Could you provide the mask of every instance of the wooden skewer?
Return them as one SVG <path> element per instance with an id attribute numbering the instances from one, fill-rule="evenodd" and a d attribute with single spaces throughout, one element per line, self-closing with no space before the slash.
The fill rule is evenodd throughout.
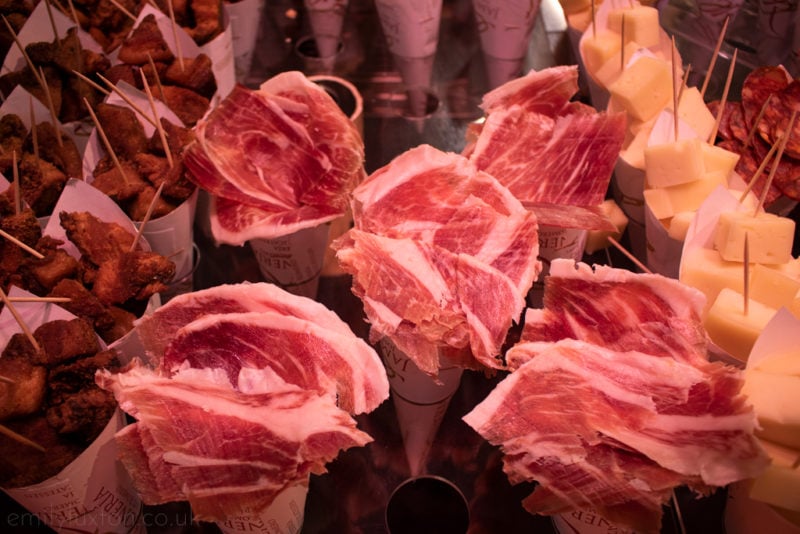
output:
<path id="1" fill-rule="evenodd" d="M 794 109 L 788 125 L 781 139 L 780 145 L 771 169 L 766 183 L 754 212 L 754 215 L 758 213 L 763 208 L 768 192 L 778 168 L 784 151 L 792 132 L 798 111 Z"/>
<path id="2" fill-rule="evenodd" d="M 4 15 L 0 15 L 5 24 L 8 31 L 22 55 L 37 81 L 43 90 L 47 91 L 46 81 L 42 78 L 39 77 L 39 73 L 27 52 L 22 44 L 13 28 Z"/>
<path id="3" fill-rule="evenodd" d="M 45 95 L 50 113 L 53 126 L 56 133 L 56 137 L 57 143 L 59 147 L 63 147 L 63 141 L 61 137 L 58 116 L 55 109 L 51 94 L 48 88 L 45 88 Z M 40 66 L 41 79 L 44 80 L 45 78 L 43 69 Z"/>
<path id="4" fill-rule="evenodd" d="M 749 147 L 756 132 L 758 127 L 758 124 L 761 120 L 774 93 L 770 93 L 767 97 L 762 106 L 749 132 L 744 144 L 744 148 Z"/>
<path id="5" fill-rule="evenodd" d="M 726 82 L 720 102 L 719 107 L 715 121 L 714 127 L 709 137 L 708 142 L 713 145 L 715 141 L 721 120 L 726 104 L 732 78 L 735 69 L 738 53 L 738 48 L 735 48 L 729 67 Z"/>
<path id="6" fill-rule="evenodd" d="M 172 0 L 167 0 L 169 15 L 171 22 L 174 41 L 175 42 L 176 52 L 181 70 L 184 71 L 185 69 L 184 61 L 180 43 L 178 37 L 178 25 L 176 21 Z"/>
<path id="7" fill-rule="evenodd" d="M 160 78 L 153 59 L 150 53 L 148 51 L 147 55 L 149 64 L 152 70 L 155 81 L 162 99 L 164 98 L 164 93 Z"/>
<path id="8" fill-rule="evenodd" d="M 645 273 L 652 274 L 652 271 L 643 264 L 634 256 L 628 251 L 617 241 L 612 237 L 610 236 L 606 239 L 613 245 L 621 252 L 630 260 L 641 270 Z"/>
<path id="9" fill-rule="evenodd" d="M 673 107 L 673 120 L 674 140 L 677 142 L 679 138 L 679 122 L 678 103 L 679 101 L 678 96 L 679 90 L 676 84 L 677 82 L 677 67 L 675 57 L 675 52 L 676 48 L 674 35 L 672 36 L 671 57 L 672 85 Z"/>
<path id="10" fill-rule="evenodd" d="M 10 378 L 0 375 L 0 382 L 13 385 L 16 384 L 16 381 Z"/>
<path id="11" fill-rule="evenodd" d="M 623 72 L 625 65 L 625 35 L 626 25 L 625 14 L 623 11 L 621 21 L 621 38 L 620 36 L 621 41 L 620 56 L 620 71 Z"/>
<path id="12" fill-rule="evenodd" d="M 15 208 L 15 212 L 18 216 L 22 211 L 21 186 L 16 150 L 12 150 L 12 165 L 13 179 L 15 186 L 14 194 Z"/>
<path id="13" fill-rule="evenodd" d="M 592 35 L 593 39 L 596 39 L 597 32 L 596 31 L 596 9 L 595 0 L 591 0 L 591 13 L 592 31 Z"/>
<path id="14" fill-rule="evenodd" d="M 710 61 L 700 93 L 701 97 L 704 97 L 706 91 L 718 56 L 721 48 L 730 17 L 727 16 L 721 30 L 713 53 Z"/>
<path id="15" fill-rule="evenodd" d="M 680 506 L 674 489 L 672 491 L 672 498 L 671 498 L 676 517 L 680 530 L 680 534 L 686 534 L 686 530 Z"/>
<path id="16" fill-rule="evenodd" d="M 744 239 L 743 262 L 743 294 L 744 298 L 743 303 L 743 312 L 746 317 L 749 312 L 749 261 L 750 263 L 748 232 L 745 232 Z"/>
<path id="17" fill-rule="evenodd" d="M 60 47 L 60 41 L 56 24 L 53 16 L 52 7 L 49 0 L 45 0 L 45 5 L 50 24 L 53 32 L 54 37 L 54 41 L 57 48 Z"/>
<path id="18" fill-rule="evenodd" d="M 71 16 L 77 26 L 80 27 L 80 20 L 78 16 L 77 12 L 74 6 L 73 0 L 68 0 L 68 5 L 70 10 Z"/>
<path id="19" fill-rule="evenodd" d="M 112 159 L 115 166 L 120 173 L 123 180 L 127 182 L 127 178 L 124 170 L 107 136 L 94 111 L 85 97 L 84 102 L 88 110 L 107 152 Z"/>
<path id="20" fill-rule="evenodd" d="M 156 126 L 163 148 L 165 152 L 170 169 L 174 169 L 174 163 L 173 158 L 164 128 L 159 119 L 158 112 L 146 77 L 144 71 L 140 69 L 140 73 L 145 91 L 148 98 L 155 121 L 157 126 Z"/>
<path id="21" fill-rule="evenodd" d="M 11 430 L 4 425 L 0 424 L 0 433 L 1 433 L 23 444 L 36 449 L 42 452 L 46 452 L 46 449 L 37 443 Z"/>
<path id="22" fill-rule="evenodd" d="M 32 345 L 35 351 L 38 352 L 41 350 L 40 346 L 25 322 L 16 309 L 16 307 L 9 301 L 5 292 L 0 287 L 0 298 L 11 313 L 26 336 Z"/>
<path id="23" fill-rule="evenodd" d="M 83 74 L 75 70 L 72 70 L 72 73 L 95 89 L 107 96 L 110 94 L 110 91 L 103 87 L 98 84 Z"/>
<path id="24" fill-rule="evenodd" d="M 684 91 L 688 84 L 688 78 L 690 73 L 692 69 L 692 65 L 688 64 L 685 71 L 682 79 L 680 88 L 678 96 L 678 104 L 680 104 L 682 97 Z"/>
<path id="25" fill-rule="evenodd" d="M 115 7 L 121 11 L 129 18 L 133 21 L 135 22 L 138 18 L 120 3 L 116 0 L 109 0 Z"/>
<path id="26" fill-rule="evenodd" d="M 139 240 L 140 239 L 146 225 L 149 221 L 151 217 L 158 199 L 159 199 L 164 186 L 165 182 L 162 182 L 156 191 L 149 205 L 145 215 L 139 226 L 138 230 L 129 250 L 131 253 L 135 250 Z"/>
<path id="27" fill-rule="evenodd" d="M 26 244 L 4 230 L 0 229 L 0 236 L 1 236 L 10 241 L 32 255 L 39 259 L 43 259 L 45 257 L 41 253 Z"/>
<path id="28" fill-rule="evenodd" d="M 768 164 L 770 159 L 776 152 L 780 143 L 779 142 L 775 142 L 770 149 L 753 175 L 739 199 L 739 203 L 742 203 L 745 199 L 747 195 L 753 188 Z"/>
<path id="29" fill-rule="evenodd" d="M 143 110 L 112 82 L 106 78 L 101 74 L 97 73 L 97 76 L 114 92 L 121 98 L 135 111 L 152 125 L 157 128 L 157 122 L 147 113 Z"/>
<path id="30" fill-rule="evenodd" d="M 23 296 L 19 297 L 8 297 L 9 302 L 28 302 L 51 303 L 64 303 L 71 302 L 72 299 L 68 297 L 49 297 L 27 296 Z"/>
<path id="31" fill-rule="evenodd" d="M 33 99 L 32 95 L 29 99 L 29 110 L 31 125 L 31 136 L 33 148 L 33 152 L 38 172 L 42 180 L 44 176 L 42 170 L 39 150 L 38 139 L 37 125 L 36 123 L 33 103 Z M 58 130 L 55 134 L 59 135 Z"/>

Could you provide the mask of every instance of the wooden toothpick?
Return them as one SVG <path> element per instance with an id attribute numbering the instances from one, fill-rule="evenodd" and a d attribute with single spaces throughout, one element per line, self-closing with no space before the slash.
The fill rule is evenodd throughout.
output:
<path id="1" fill-rule="evenodd" d="M 56 133 L 56 138 L 58 146 L 63 148 L 63 140 L 61 139 L 59 123 L 58 116 L 56 112 L 51 93 L 50 92 L 46 85 L 44 91 L 47 103 L 47 104 L 51 117 L 52 124 L 54 129 Z M 41 79 L 44 80 L 45 78 L 43 69 L 40 66 Z"/>
<path id="2" fill-rule="evenodd" d="M 165 182 L 162 182 L 156 191 L 149 205 L 144 218 L 143 219 L 140 224 L 136 234 L 129 250 L 131 253 L 135 250 L 139 240 L 144 231 L 145 226 L 149 221 L 151 217 L 158 199 L 159 199 L 164 186 Z"/>
<path id="3" fill-rule="evenodd" d="M 18 216 L 22 211 L 21 185 L 18 165 L 17 154 L 16 150 L 12 150 L 12 166 L 13 180 L 15 185 L 14 194 L 15 212 Z"/>
<path id="4" fill-rule="evenodd" d="M 169 15 L 171 22 L 174 41 L 176 49 L 176 54 L 178 58 L 179 64 L 181 71 L 184 71 L 185 69 L 184 61 L 180 42 L 178 38 L 178 25 L 176 21 L 172 0 L 167 0 Z"/>
<path id="5" fill-rule="evenodd" d="M 112 4 L 130 19 L 134 22 L 137 20 L 137 17 L 126 8 L 120 3 L 116 0 L 109 0 L 111 4 Z"/>
<path id="6" fill-rule="evenodd" d="M 762 119 L 764 114 L 773 95 L 773 93 L 770 93 L 765 100 L 755 119 L 753 124 L 749 132 L 744 144 L 744 148 L 749 147 L 756 132 L 758 128 L 758 124 Z"/>
<path id="7" fill-rule="evenodd" d="M 4 230 L 0 229 L 0 235 L 4 238 L 18 246 L 30 254 L 34 256 L 39 259 L 44 259 L 45 256 L 33 248 L 18 239 Z"/>
<path id="8" fill-rule="evenodd" d="M 28 302 L 51 303 L 64 303 L 71 302 L 72 299 L 68 297 L 49 297 L 27 296 L 21 296 L 17 297 L 8 297 L 9 302 Z"/>
<path id="9" fill-rule="evenodd" d="M 673 108 L 673 121 L 674 139 L 677 143 L 679 136 L 679 100 L 678 96 L 679 92 L 677 85 L 678 78 L 677 73 L 676 56 L 675 52 L 676 48 L 674 35 L 673 37 L 672 35 L 671 59 Z"/>
<path id="10" fill-rule="evenodd" d="M 715 144 L 717 134 L 723 113 L 725 108 L 730 87 L 737 60 L 738 52 L 738 48 L 735 48 L 729 67 L 726 81 L 715 121 L 714 127 L 708 139 L 709 144 Z"/>
<path id="11" fill-rule="evenodd" d="M 36 449 L 42 452 L 46 452 L 46 449 L 37 443 L 13 431 L 0 423 L 0 433 L 1 433 L 23 444 Z"/>
<path id="12" fill-rule="evenodd" d="M 94 123 L 99 136 L 100 136 L 106 150 L 124 181 L 127 182 L 127 178 L 124 170 L 105 132 L 94 111 L 86 98 L 84 98 L 84 102 Z"/>
<path id="13" fill-rule="evenodd" d="M 164 128 L 159 119 L 158 112 L 156 105 L 149 87 L 149 84 L 145 75 L 144 71 L 140 69 L 140 72 L 144 88 L 150 104 L 152 112 L 156 125 L 156 129 L 158 133 L 167 158 L 168 164 L 170 169 L 174 169 L 174 163 L 173 158 Z"/>
<path id="14" fill-rule="evenodd" d="M 647 274 L 653 274 L 651 270 L 649 269 L 643 264 L 632 254 L 628 251 L 617 241 L 612 237 L 608 236 L 608 241 L 613 245 L 621 252 L 638 267 L 642 271 Z"/>
<path id="15" fill-rule="evenodd" d="M 98 73 L 97 76 L 107 85 L 110 90 L 114 92 L 142 117 L 155 127 L 157 127 L 157 124 L 150 115 L 143 110 L 130 98 L 113 83 L 102 75 Z"/>
<path id="16" fill-rule="evenodd" d="M 22 317 L 21 316 L 16 308 L 9 300 L 5 292 L 0 287 L 0 298 L 3 302 L 14 318 L 26 336 L 37 353 L 41 351 L 40 346 Z"/>
<path id="17" fill-rule="evenodd" d="M 767 194 L 772 184 L 773 180 L 781 161 L 782 156 L 789 139 L 791 136 L 798 112 L 796 109 L 792 114 L 787 127 L 781 139 L 780 145 L 777 152 L 766 183 L 754 212 L 754 216 L 762 209 L 764 204 L 766 201 Z"/>
<path id="18" fill-rule="evenodd" d="M 726 31 L 730 17 L 727 16 L 719 35 L 715 48 L 711 57 L 710 61 L 700 93 L 701 97 L 704 97 L 706 91 L 722 44 Z"/>
<path id="19" fill-rule="evenodd" d="M 747 195 L 753 188 L 755 184 L 769 163 L 769 161 L 776 152 L 780 143 L 778 140 L 772 146 L 751 178 L 739 199 L 739 203 L 742 203 L 745 199 Z"/>
<path id="20" fill-rule="evenodd" d="M 748 232 L 745 232 L 744 239 L 743 262 L 743 311 L 745 316 L 747 316 L 749 312 L 749 264 L 750 260 L 749 249 L 749 240 Z"/>

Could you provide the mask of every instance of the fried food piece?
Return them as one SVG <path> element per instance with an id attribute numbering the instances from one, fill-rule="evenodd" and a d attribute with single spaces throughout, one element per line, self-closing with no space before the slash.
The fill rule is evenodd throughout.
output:
<path id="1" fill-rule="evenodd" d="M 186 175 L 186 170 L 182 159 L 177 156 L 173 158 L 174 163 L 171 169 L 166 158 L 152 154 L 140 154 L 135 159 L 139 170 L 156 189 L 163 183 L 162 197 L 172 200 L 174 204 L 178 204 L 188 198 L 196 190 L 196 185 L 189 181 Z"/>
<path id="2" fill-rule="evenodd" d="M 144 18 L 125 40 L 119 50 L 118 59 L 122 62 L 135 65 L 144 65 L 148 63 L 148 55 L 156 62 L 170 62 L 175 58 L 159 28 L 154 15 L 150 14 Z"/>
<path id="3" fill-rule="evenodd" d="M 39 217 L 47 216 L 51 213 L 67 182 L 67 175 L 51 163 L 35 156 L 31 153 L 24 153 L 19 165 L 19 171 L 22 185 L 21 192 L 23 198 Z"/>
<path id="4" fill-rule="evenodd" d="M 154 294 L 165 290 L 175 274 L 175 263 L 158 254 L 146 251 L 125 252 L 125 253 L 112 260 L 103 263 L 99 266 L 92 290 L 101 302 L 108 305 L 124 303 L 130 299 L 143 300 L 148 299 Z"/>
<path id="5" fill-rule="evenodd" d="M 47 293 L 63 280 L 73 278 L 77 275 L 79 265 L 77 260 L 62 249 L 49 250 L 42 259 L 32 257 L 23 266 L 23 276 L 26 281 L 29 290 L 37 294 Z"/>
<path id="6" fill-rule="evenodd" d="M 138 166 L 128 160 L 121 160 L 120 165 L 122 172 L 114 165 L 112 165 L 104 171 L 103 168 L 108 167 L 104 162 L 100 162 L 94 172 L 93 186 L 103 192 L 118 203 L 122 203 L 134 198 L 148 186 L 148 182 L 141 177 Z"/>
<path id="7" fill-rule="evenodd" d="M 191 90 L 182 87 L 167 85 L 162 85 L 163 92 L 156 86 L 151 86 L 151 91 L 154 97 L 162 100 L 175 114 L 185 126 L 192 127 L 196 124 L 198 120 L 204 116 L 208 109 L 210 104 L 210 100 Z"/>
<path id="8" fill-rule="evenodd" d="M 18 115 L 9 113 L 0 117 L 0 170 L 10 181 L 13 177 L 13 158 L 12 154 L 16 152 L 17 162 L 22 158 L 24 140 L 28 133 L 26 126 Z"/>
<path id="9" fill-rule="evenodd" d="M 169 213 L 175 209 L 176 205 L 170 202 L 162 195 L 155 200 L 156 188 L 148 185 L 129 205 L 127 211 L 132 220 L 137 221 L 143 221 L 146 216 L 151 204 L 153 204 L 153 210 L 150 218 L 156 218 L 161 217 Z"/>
<path id="10" fill-rule="evenodd" d="M 136 67 L 124 63 L 120 63 L 112 66 L 103 72 L 103 76 L 115 85 L 116 85 L 123 81 L 126 82 L 132 86 L 137 87 L 141 80 Z"/>
<path id="11" fill-rule="evenodd" d="M 104 51 L 108 52 L 117 48 L 132 28 L 133 23 L 123 11 L 118 8 L 109 0 L 96 0 L 87 3 L 84 8 L 88 14 L 89 33 L 97 38 L 103 47 Z M 131 13 L 138 13 L 137 7 L 139 3 L 135 0 L 122 0 L 118 2 Z"/>
<path id="12" fill-rule="evenodd" d="M 187 29 L 188 32 L 199 46 L 211 40 L 222 31 L 223 23 L 223 9 L 221 0 L 192 0 L 191 4 L 191 8 L 195 25 Z"/>
<path id="13" fill-rule="evenodd" d="M 68 238 L 78 249 L 85 258 L 96 266 L 117 258 L 129 250 L 135 237 L 131 232 L 114 222 L 105 222 L 88 212 L 60 212 L 60 222 L 65 231 Z"/>
<path id="14" fill-rule="evenodd" d="M 21 278 L 20 269 L 31 256 L 27 251 L 7 239 L 0 238 L 0 282 L 5 286 L 10 284 L 21 285 Z M 12 213 L 0 218 L 0 228 L 33 248 L 37 240 L 36 235 L 41 236 L 41 227 L 31 209 L 26 208 L 18 214 Z"/>
<path id="15" fill-rule="evenodd" d="M 98 332 L 112 328 L 115 324 L 115 320 L 108 308 L 104 305 L 80 282 L 72 278 L 64 278 L 54 286 L 47 296 L 69 298 L 69 302 L 58 304 L 63 308 L 77 316 L 85 319 L 93 324 L 94 328 Z"/>
<path id="16" fill-rule="evenodd" d="M 102 103 L 96 107 L 95 112 L 112 148 L 119 159 L 131 159 L 138 153 L 146 151 L 148 144 L 148 139 L 143 126 L 139 121 L 134 111 L 127 107 L 112 104 Z"/>
<path id="17" fill-rule="evenodd" d="M 36 127 L 36 133 L 39 157 L 55 166 L 69 178 L 82 179 L 82 156 L 73 139 L 64 133 L 56 131 L 51 122 L 41 122 Z M 25 138 L 23 145 L 23 150 L 29 153 L 34 154 L 33 135 L 29 133 Z M 58 143 L 61 138 L 61 144 Z"/>
<path id="18" fill-rule="evenodd" d="M 12 353 L 8 355 L 4 353 L 0 360 L 0 376 L 11 380 L 15 383 L 8 383 L 0 380 L 0 421 L 14 417 L 18 417 L 32 414 L 38 411 L 41 407 L 45 398 L 47 371 L 45 367 L 32 364 L 26 355 Z"/>
<path id="19" fill-rule="evenodd" d="M 96 353 L 100 350 L 100 345 L 91 323 L 81 318 L 77 318 L 69 320 L 55 320 L 44 323 L 34 330 L 33 335 L 42 350 L 34 354 L 32 362 L 49 367 L 84 356 Z"/>
<path id="20" fill-rule="evenodd" d="M 114 321 L 112 326 L 98 331 L 103 340 L 109 344 L 121 338 L 128 333 L 134 328 L 134 324 L 137 318 L 135 314 L 116 306 L 109 306 L 108 311 Z"/>
<path id="21" fill-rule="evenodd" d="M 191 90 L 206 98 L 210 99 L 217 90 L 217 86 L 212 66 L 211 59 L 205 54 L 200 54 L 193 58 L 183 58 L 183 64 L 179 61 L 174 61 L 171 63 L 162 77 L 162 83 L 180 86 Z"/>
<path id="22" fill-rule="evenodd" d="M 0 219 L 0 228 L 20 241 L 31 247 L 35 247 L 42 236 L 42 230 L 40 225 L 33 210 L 29 208 L 25 208 L 19 213 L 15 213 L 7 216 Z"/>

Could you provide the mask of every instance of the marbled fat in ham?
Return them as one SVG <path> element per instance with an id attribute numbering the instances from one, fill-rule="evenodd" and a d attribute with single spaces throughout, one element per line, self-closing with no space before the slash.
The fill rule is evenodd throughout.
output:
<path id="1" fill-rule="evenodd" d="M 284 72 L 268 80 L 257 91 L 238 86 L 204 119 L 195 126 L 196 140 L 187 147 L 184 156 L 190 179 L 220 200 L 211 213 L 215 238 L 220 242 L 238 245 L 254 237 L 270 238 L 290 234 L 298 228 L 309 227 L 331 220 L 346 212 L 349 192 L 364 176 L 364 147 L 358 131 L 325 91 L 298 72 Z"/>
<path id="2" fill-rule="evenodd" d="M 699 491 L 755 476 L 769 463 L 753 434 L 756 417 L 740 391 L 742 379 L 737 369 L 720 365 L 702 368 L 681 361 L 632 351 L 619 351 L 567 338 L 556 343 L 519 342 L 509 352 L 533 352 L 517 359 L 526 362 L 500 383 L 485 400 L 464 417 L 465 422 L 504 452 L 504 470 L 512 483 L 535 480 L 539 485 L 523 503 L 530 513 L 549 515 L 590 508 L 613 523 L 642 532 L 659 532 L 661 524 L 661 506 L 668 501 L 674 487 L 685 484 Z"/>

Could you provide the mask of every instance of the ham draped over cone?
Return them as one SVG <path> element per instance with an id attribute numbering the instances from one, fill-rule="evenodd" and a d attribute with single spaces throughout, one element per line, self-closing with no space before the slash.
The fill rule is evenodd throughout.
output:
<path id="1" fill-rule="evenodd" d="M 362 299 L 374 341 L 386 335 L 424 372 L 436 376 L 439 366 L 439 351 L 448 351 L 457 365 L 470 369 L 503 368 L 500 351 L 512 322 L 518 320 L 525 304 L 524 298 L 541 269 L 538 255 L 538 226 L 535 215 L 527 210 L 493 177 L 477 169 L 462 155 L 442 152 L 428 145 L 421 145 L 402 154 L 370 176 L 353 193 L 353 214 L 355 226 L 334 244 L 342 268 L 353 275 L 353 292 Z"/>
<path id="2" fill-rule="evenodd" d="M 301 72 L 292 71 L 279 74 L 263 83 L 257 91 L 238 86 L 204 119 L 195 128 L 196 140 L 186 148 L 185 161 L 192 181 L 211 194 L 211 230 L 218 243 L 240 245 L 253 238 L 276 238 L 327 222 L 345 213 L 350 192 L 363 177 L 364 146 L 357 129 L 322 88 L 309 80 Z"/>
<path id="3" fill-rule="evenodd" d="M 346 326 L 334 313 L 315 301 L 287 293 L 270 283 L 226 285 L 178 296 L 139 323 L 141 338 L 149 359 L 147 364 L 137 360 L 122 373 L 99 372 L 97 383 L 114 394 L 122 408 L 137 420 L 117 435 L 122 461 L 146 504 L 188 500 L 197 519 L 219 521 L 237 514 L 256 514 L 269 506 L 280 492 L 293 486 L 307 484 L 310 473 L 325 473 L 325 465 L 345 449 L 364 445 L 373 439 L 358 429 L 351 415 L 373 411 L 389 394 L 388 381 L 377 353 Z"/>
<path id="4" fill-rule="evenodd" d="M 698 337 L 703 298 L 679 282 L 656 275 L 641 275 L 606 267 L 592 268 L 569 260 L 555 260 L 545 288 L 545 310 L 527 313 L 522 339 L 507 352 L 508 363 L 516 369 L 463 419 L 488 441 L 503 448 L 504 470 L 513 484 L 535 480 L 539 485 L 522 503 L 530 513 L 549 515 L 591 508 L 612 523 L 641 532 L 659 532 L 663 507 L 676 487 L 684 484 L 700 493 L 759 474 L 769 462 L 753 434 L 756 423 L 754 412 L 741 392 L 742 378 L 740 370 L 702 357 L 703 338 Z"/>
<path id="5" fill-rule="evenodd" d="M 578 76 L 577 65 L 553 67 L 539 71 L 532 70 L 526 75 L 506 83 L 484 95 L 481 106 L 487 115 L 475 141 L 463 151 L 478 168 L 491 174 L 510 190 L 525 206 L 535 212 L 541 225 L 592 230 L 614 230 L 614 226 L 600 211 L 599 206 L 604 200 L 617 159 L 624 140 L 626 119 L 624 113 L 597 112 L 588 105 L 569 101 L 578 91 Z"/>

